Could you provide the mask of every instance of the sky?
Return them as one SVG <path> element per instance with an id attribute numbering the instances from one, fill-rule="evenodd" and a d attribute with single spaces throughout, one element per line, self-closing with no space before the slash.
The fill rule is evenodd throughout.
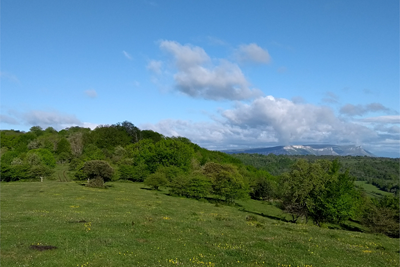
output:
<path id="1" fill-rule="evenodd" d="M 97 1 L 79 0 L 58 1 L 46 0 L 1 0 L 1 55 L 0 128 L 27 131 L 33 126 L 52 127 L 58 130 L 73 126 L 91 127 L 129 121 L 141 129 L 150 129 L 168 136 L 184 136 L 203 147 L 213 150 L 307 144 L 359 145 L 378 156 L 400 157 L 399 34 L 399 1 L 341 0 L 320 1 L 314 0 L 247 1 L 231 0 L 141 0 Z"/>

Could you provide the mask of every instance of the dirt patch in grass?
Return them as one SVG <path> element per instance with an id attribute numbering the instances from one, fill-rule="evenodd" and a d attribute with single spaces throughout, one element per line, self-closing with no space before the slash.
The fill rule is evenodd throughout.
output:
<path id="1" fill-rule="evenodd" d="M 79 220 L 75 221 L 69 221 L 69 223 L 85 223 L 88 221 L 84 220 Z"/>
<path id="2" fill-rule="evenodd" d="M 56 246 L 44 245 L 32 245 L 31 244 L 30 249 L 41 251 L 50 250 L 57 249 L 57 247 Z"/>

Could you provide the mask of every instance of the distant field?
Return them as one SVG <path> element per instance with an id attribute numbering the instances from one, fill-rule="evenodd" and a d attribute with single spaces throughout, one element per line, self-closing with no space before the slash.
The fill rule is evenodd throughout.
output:
<path id="1" fill-rule="evenodd" d="M 365 181 L 355 181 L 355 184 L 362 187 L 369 196 L 376 197 L 381 197 L 386 195 L 389 196 L 394 194 L 387 192 L 381 190 L 375 186 L 371 184 L 369 184 Z"/>
<path id="2" fill-rule="evenodd" d="M 286 216 L 275 206 L 253 200 L 241 201 L 239 206 L 217 206 L 211 203 L 182 198 L 168 196 L 165 191 L 159 192 L 143 189 L 143 184 L 118 182 L 108 183 L 109 189 L 90 189 L 73 182 L 48 181 L 43 183 L 37 182 L 27 182 L 1 183 L 1 266 L 119 266 L 303 266 L 321 267 L 332 266 L 399 266 L 399 240 L 389 238 L 385 236 L 322 228 L 311 225 L 293 224 L 280 220 Z M 35 249 L 48 249 L 41 252 Z"/>

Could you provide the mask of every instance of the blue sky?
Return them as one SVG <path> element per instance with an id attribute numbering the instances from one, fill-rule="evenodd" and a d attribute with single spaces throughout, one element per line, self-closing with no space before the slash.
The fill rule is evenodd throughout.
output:
<path id="1" fill-rule="evenodd" d="M 167 136 L 178 135 L 187 137 L 202 146 L 211 149 L 258 147 L 295 144 L 358 144 L 380 156 L 400 156 L 399 75 L 399 4 L 397 0 L 375 1 L 207 1 L 174 0 L 98 1 L 47 1 L 3 0 L 1 6 L 1 129 L 16 129 L 26 131 L 32 126 L 53 127 L 59 130 L 74 125 L 93 128 L 101 124 L 111 124 L 128 120 L 140 128 L 156 130 Z"/>

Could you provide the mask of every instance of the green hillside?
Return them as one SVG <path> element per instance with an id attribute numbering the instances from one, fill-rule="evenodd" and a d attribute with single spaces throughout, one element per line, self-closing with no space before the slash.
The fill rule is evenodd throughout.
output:
<path id="1" fill-rule="evenodd" d="M 223 153 L 202 148 L 184 137 L 166 137 L 156 132 L 139 129 L 129 122 L 100 126 L 93 130 L 87 128 L 73 127 L 58 131 L 50 127 L 46 129 L 34 125 L 28 133 L 10 130 L 0 131 L 1 183 L 1 266 L 167 266 L 171 265 L 198 266 L 368 266 L 398 266 L 399 198 L 393 194 L 368 196 L 371 190 L 368 185 L 356 186 L 354 172 L 383 175 L 378 185 L 397 192 L 395 184 L 390 183 L 396 161 L 367 162 L 358 157 L 342 162 L 335 158 L 292 158 L 270 157 L 270 163 L 258 166 L 265 158 L 250 161 Z"/>
<path id="2" fill-rule="evenodd" d="M 89 188 L 74 182 L 47 181 L 42 183 L 38 182 L 1 183 L 1 266 L 170 266 L 325 266 L 399 266 L 399 240 L 380 235 L 330 229 L 309 224 L 296 224 L 285 222 L 285 214 L 273 205 L 255 200 L 238 201 L 236 206 L 217 205 L 213 203 L 180 197 L 169 196 L 166 191 L 147 190 L 143 183 L 121 182 L 107 182 L 107 189 Z M 41 251 L 36 249 L 49 249 Z"/>

